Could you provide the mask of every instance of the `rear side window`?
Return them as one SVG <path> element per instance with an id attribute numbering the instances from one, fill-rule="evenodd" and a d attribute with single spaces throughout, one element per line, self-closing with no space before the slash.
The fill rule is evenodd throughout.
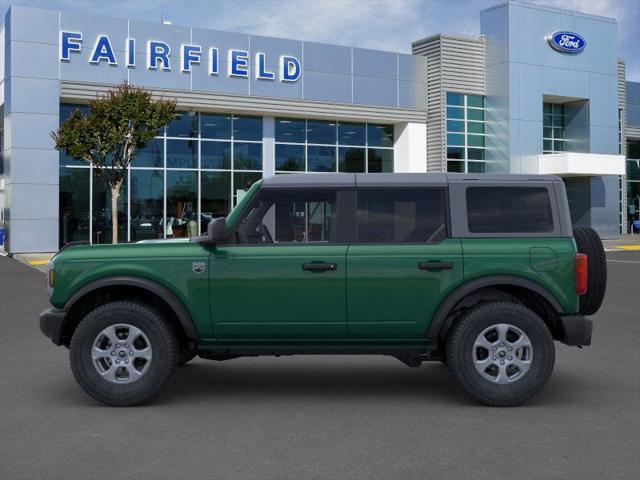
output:
<path id="1" fill-rule="evenodd" d="M 391 243 L 395 242 L 414 243 L 434 243 L 440 241 L 446 237 L 446 223 L 444 189 L 404 189 L 363 189 L 357 191 L 357 237 L 359 243 Z"/>
<path id="2" fill-rule="evenodd" d="M 468 229 L 472 233 L 545 233 L 554 231 L 553 218 L 548 190 L 542 187 L 468 187 L 466 191 L 466 197 Z"/>

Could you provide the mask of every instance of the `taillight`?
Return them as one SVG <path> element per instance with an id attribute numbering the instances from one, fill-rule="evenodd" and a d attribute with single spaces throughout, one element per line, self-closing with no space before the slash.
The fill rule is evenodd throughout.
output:
<path id="1" fill-rule="evenodd" d="M 582 253 L 577 253 L 575 257 L 575 288 L 576 294 L 580 295 L 584 295 L 586 293 L 588 285 L 587 272 L 587 255 Z"/>

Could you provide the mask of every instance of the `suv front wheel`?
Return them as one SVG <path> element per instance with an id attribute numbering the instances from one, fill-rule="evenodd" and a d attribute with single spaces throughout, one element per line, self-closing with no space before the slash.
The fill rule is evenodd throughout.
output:
<path id="1" fill-rule="evenodd" d="M 144 402 L 156 394 L 167 383 L 177 364 L 179 351 L 177 339 L 166 319 L 160 312 L 145 304 L 133 301 L 118 301 L 100 306 L 88 314 L 80 323 L 73 334 L 70 347 L 70 358 L 71 368 L 76 380 L 86 393 L 102 403 L 111 406 L 133 406 Z"/>
<path id="2" fill-rule="evenodd" d="M 515 406 L 523 403 L 540 391 L 548 380 L 554 366 L 555 354 L 553 339 L 548 328 L 538 315 L 529 309 L 515 302 L 493 302 L 477 305 L 461 316 L 453 326 L 448 337 L 446 353 L 447 364 L 455 378 L 472 397 L 486 405 L 495 406 Z"/>

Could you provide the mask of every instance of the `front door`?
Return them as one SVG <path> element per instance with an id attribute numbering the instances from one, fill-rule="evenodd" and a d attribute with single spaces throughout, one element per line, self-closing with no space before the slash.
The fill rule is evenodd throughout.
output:
<path id="1" fill-rule="evenodd" d="M 238 244 L 219 245 L 211 253 L 211 304 L 216 338 L 227 341 L 278 340 L 317 340 L 346 337 L 346 244 L 337 244 L 335 228 L 337 215 L 338 192 L 334 190 L 309 189 L 302 191 L 263 189 L 259 193 L 240 220 L 237 232 Z"/>
<path id="2" fill-rule="evenodd" d="M 440 188 L 358 189 L 357 196 L 356 242 L 349 247 L 347 260 L 348 331 L 351 339 L 424 339 L 431 317 L 446 294 L 461 282 L 463 277 L 463 260 L 460 240 L 447 238 L 445 190 Z"/>

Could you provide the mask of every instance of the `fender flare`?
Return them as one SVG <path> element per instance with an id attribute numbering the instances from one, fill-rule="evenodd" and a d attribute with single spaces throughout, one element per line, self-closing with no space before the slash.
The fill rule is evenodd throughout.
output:
<path id="1" fill-rule="evenodd" d="M 530 280 L 515 276 L 492 276 L 475 279 L 458 287 L 449 294 L 445 300 L 441 302 L 432 319 L 432 321 L 427 331 L 427 340 L 436 340 L 441 330 L 445 323 L 449 313 L 454 306 L 466 296 L 471 293 L 482 288 L 500 285 L 516 286 L 525 288 L 539 295 L 547 301 L 556 312 L 562 312 L 562 307 L 558 302 L 548 291 L 538 284 Z"/>
<path id="2" fill-rule="evenodd" d="M 169 305 L 175 314 L 186 335 L 189 340 L 198 340 L 198 335 L 192 320 L 191 316 L 182 301 L 170 290 L 154 281 L 140 277 L 128 276 L 115 276 L 99 279 L 91 282 L 84 286 L 71 296 L 64 306 L 65 310 L 70 311 L 77 302 L 88 294 L 99 289 L 110 286 L 128 286 L 141 288 L 150 292 L 158 296 Z"/>

